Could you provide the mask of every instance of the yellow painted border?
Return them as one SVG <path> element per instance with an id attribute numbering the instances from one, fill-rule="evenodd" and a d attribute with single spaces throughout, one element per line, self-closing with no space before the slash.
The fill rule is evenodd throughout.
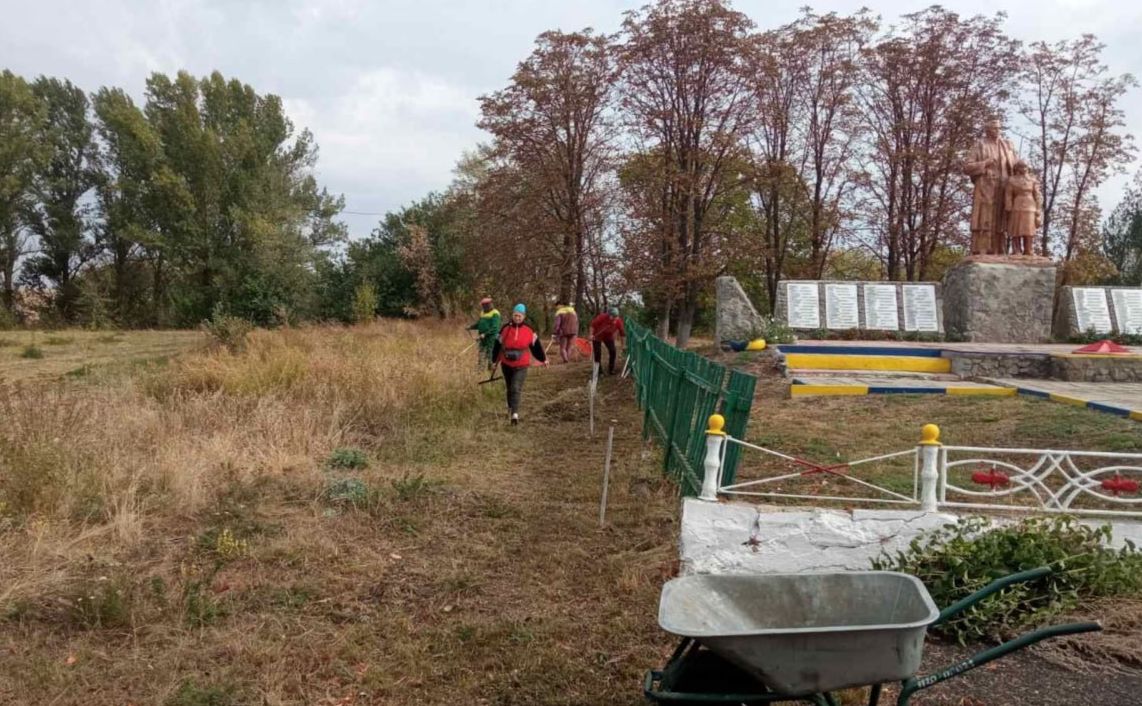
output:
<path id="1" fill-rule="evenodd" d="M 1082 399 L 1056 393 L 1050 393 L 1049 398 L 1052 401 L 1076 406 L 1085 407 L 1087 406 L 1087 400 Z"/>
<path id="2" fill-rule="evenodd" d="M 1019 392 L 1014 388 L 1007 388 L 1006 387 L 946 387 L 946 394 L 954 396 L 990 396 L 1003 397 L 1016 396 Z"/>
<path id="3" fill-rule="evenodd" d="M 846 396 L 867 395 L 869 387 L 865 385 L 824 385 L 802 384 L 795 384 L 790 386 L 790 393 L 792 397 L 805 396 Z"/>
<path id="4" fill-rule="evenodd" d="M 1130 418 L 1137 421 L 1142 421 L 1142 411 L 1132 410 L 1130 413 Z"/>
<path id="5" fill-rule="evenodd" d="M 786 356 L 786 367 L 798 369 L 839 370 L 866 370 L 936 373 L 948 373 L 951 369 L 951 360 L 945 358 L 906 356 L 892 356 L 791 353 Z"/>

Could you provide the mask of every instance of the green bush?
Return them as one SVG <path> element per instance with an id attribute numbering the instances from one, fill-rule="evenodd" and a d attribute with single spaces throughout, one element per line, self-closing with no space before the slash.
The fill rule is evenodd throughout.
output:
<path id="1" fill-rule="evenodd" d="M 239 353 L 245 350 L 248 336 L 254 327 L 252 323 L 244 319 L 226 314 L 220 308 L 216 308 L 211 318 L 203 323 L 203 328 L 213 339 L 217 343 L 223 346 L 232 353 Z"/>
<path id="2" fill-rule="evenodd" d="M 27 359 L 40 359 L 44 358 L 44 354 L 41 348 L 34 345 L 27 345 L 23 350 L 20 357 Z"/>
<path id="3" fill-rule="evenodd" d="M 763 338 L 768 345 L 791 343 L 795 341 L 794 331 L 783 322 L 774 317 L 770 316 L 762 319 L 762 325 L 751 333 L 751 339 Z"/>
<path id="4" fill-rule="evenodd" d="M 367 506 L 373 498 L 373 493 L 365 482 L 356 478 L 339 478 L 330 481 L 325 488 L 324 495 L 325 500 L 331 504 L 338 505 L 345 505 L 357 508 L 361 508 Z"/>
<path id="5" fill-rule="evenodd" d="M 346 447 L 342 447 L 334 450 L 326 462 L 329 468 L 341 470 L 357 470 L 366 468 L 369 464 L 367 456 L 364 451 L 356 448 Z"/>
<path id="6" fill-rule="evenodd" d="M 366 323 L 375 319 L 378 302 L 376 289 L 371 282 L 364 282 L 356 287 L 354 292 L 353 307 L 353 318 L 356 323 Z"/>
<path id="7" fill-rule="evenodd" d="M 985 518 L 968 518 L 915 539 L 906 551 L 873 560 L 873 569 L 899 571 L 914 575 L 924 583 L 938 607 L 946 607 L 1000 577 L 1041 566 L 1051 566 L 1056 573 L 1037 582 L 1014 585 L 982 601 L 934 630 L 960 642 L 1001 638 L 1072 609 L 1091 598 L 1142 593 L 1142 556 L 1131 543 L 1119 551 L 1104 546 L 1111 534 L 1109 525 L 1094 529 L 1067 517 L 1030 518 L 1013 525 L 992 529 Z"/>

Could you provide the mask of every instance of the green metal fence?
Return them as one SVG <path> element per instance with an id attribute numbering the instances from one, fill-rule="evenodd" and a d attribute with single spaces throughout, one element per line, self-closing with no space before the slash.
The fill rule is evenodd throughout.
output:
<path id="1" fill-rule="evenodd" d="M 647 328 L 628 322 L 629 359 L 636 385 L 637 401 L 644 414 L 643 435 L 657 439 L 664 449 L 664 471 L 678 483 L 684 495 L 697 495 L 702 485 L 706 427 L 709 416 L 718 411 L 726 418 L 725 432 L 736 438 L 744 438 L 756 384 L 754 376 L 725 367 L 691 352 L 680 350 L 653 335 Z M 735 444 L 727 450 L 723 472 L 723 484 L 731 484 L 734 480 L 741 447 Z"/>

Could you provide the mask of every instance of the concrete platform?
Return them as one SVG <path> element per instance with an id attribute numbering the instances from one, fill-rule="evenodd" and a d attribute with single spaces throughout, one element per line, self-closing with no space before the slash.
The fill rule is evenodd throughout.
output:
<path id="1" fill-rule="evenodd" d="M 1142 383 L 1115 383 L 1075 382 L 1055 380 L 1031 380 L 1016 378 L 995 378 L 986 382 L 1013 389 L 1018 393 L 1114 414 L 1136 420 L 1142 421 Z"/>

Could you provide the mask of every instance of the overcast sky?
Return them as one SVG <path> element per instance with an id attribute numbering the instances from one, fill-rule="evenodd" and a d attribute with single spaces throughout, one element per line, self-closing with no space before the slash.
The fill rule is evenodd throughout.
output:
<path id="1" fill-rule="evenodd" d="M 122 87 L 141 100 L 145 78 L 153 70 L 172 73 L 182 68 L 201 76 L 215 69 L 252 85 L 258 92 L 280 94 L 295 125 L 311 128 L 320 147 L 319 178 L 331 191 L 345 195 L 349 212 L 382 213 L 448 184 L 456 159 L 484 137 L 476 127 L 479 95 L 503 87 L 518 61 L 527 55 L 537 34 L 550 29 L 572 31 L 588 26 L 607 33 L 617 29 L 623 11 L 645 3 L 616 0 L 498 0 L 442 2 L 435 0 L 95 0 L 85 2 L 46 0 L 0 0 L 0 65 L 28 78 L 43 74 L 66 77 L 89 91 L 108 84 Z M 1021 40 L 1057 40 L 1094 32 L 1107 46 L 1104 58 L 1114 72 L 1142 75 L 1142 4 L 1114 0 L 1022 0 L 1000 3 L 973 0 L 943 4 L 964 15 L 1006 10 L 1008 33 Z M 734 4 L 766 29 L 792 20 L 807 0 L 740 0 Z M 851 13 L 866 3 L 886 20 L 925 7 L 925 3 L 820 2 L 812 5 L 817 11 Z M 1124 103 L 1132 133 L 1142 136 L 1142 92 L 1135 90 Z M 375 215 L 344 215 L 354 237 L 367 234 L 377 222 Z M 1100 191 L 1106 211 L 1114 205 L 1126 179 L 1120 178 Z"/>

